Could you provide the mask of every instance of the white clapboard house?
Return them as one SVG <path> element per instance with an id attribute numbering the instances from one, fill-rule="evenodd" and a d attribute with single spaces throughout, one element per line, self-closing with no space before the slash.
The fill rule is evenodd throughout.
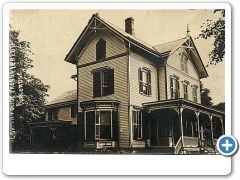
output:
<path id="1" fill-rule="evenodd" d="M 134 18 L 125 19 L 125 31 L 100 18 L 98 14 L 94 14 L 66 56 L 65 61 L 77 67 L 76 73 L 72 76 L 77 82 L 76 90 L 72 99 L 64 96 L 56 101 L 46 105 L 46 121 L 41 123 L 46 127 L 55 129 L 68 127 L 75 125 L 74 133 L 68 130 L 79 149 L 119 148 L 147 150 L 158 153 L 168 153 L 173 154 L 201 152 L 214 153 L 216 141 L 224 132 L 224 112 L 201 105 L 200 88 L 200 79 L 209 77 L 197 49 L 188 31 L 186 37 L 166 43 L 155 46 L 151 46 L 137 38 L 134 33 Z M 40 131 L 39 123 L 35 123 L 30 126 L 33 133 L 32 144 L 34 144 L 34 131 Z"/>

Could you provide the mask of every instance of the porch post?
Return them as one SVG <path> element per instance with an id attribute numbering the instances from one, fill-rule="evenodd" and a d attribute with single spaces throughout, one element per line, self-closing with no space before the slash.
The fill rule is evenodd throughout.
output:
<path id="1" fill-rule="evenodd" d="M 213 128 L 212 119 L 212 115 L 209 115 L 210 121 L 211 134 L 211 138 L 212 146 L 214 144 L 213 133 Z"/>
<path id="2" fill-rule="evenodd" d="M 181 133 L 182 145 L 184 148 L 184 144 L 183 133 L 183 129 L 182 116 L 183 109 L 180 105 L 179 107 L 179 115 L 180 127 Z"/>
<path id="3" fill-rule="evenodd" d="M 223 122 L 223 118 L 222 117 L 220 118 L 222 129 L 222 135 L 224 135 L 225 134 L 224 129 Z"/>
<path id="4" fill-rule="evenodd" d="M 199 115 L 200 113 L 197 111 L 195 111 L 196 118 L 197 122 L 198 134 L 198 145 L 200 148 L 200 138 L 201 140 L 200 132 L 200 128 Z"/>

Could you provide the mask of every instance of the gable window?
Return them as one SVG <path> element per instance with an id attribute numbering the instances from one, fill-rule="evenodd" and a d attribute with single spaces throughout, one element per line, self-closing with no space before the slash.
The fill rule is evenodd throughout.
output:
<path id="1" fill-rule="evenodd" d="M 114 93 L 114 69 L 103 69 L 105 68 L 97 70 L 91 73 L 93 73 L 93 97 L 99 97 L 109 95 Z"/>
<path id="2" fill-rule="evenodd" d="M 142 127 L 142 113 L 139 111 L 133 111 L 132 114 L 133 130 L 133 138 L 134 140 L 141 139 L 143 138 Z"/>
<path id="3" fill-rule="evenodd" d="M 183 89 L 184 99 L 188 99 L 188 88 L 189 82 L 187 81 L 183 81 Z"/>
<path id="4" fill-rule="evenodd" d="M 149 69 L 145 68 L 140 68 L 138 72 L 139 74 L 139 93 L 144 95 L 151 96 L 151 71 Z"/>
<path id="5" fill-rule="evenodd" d="M 55 108 L 51 109 L 49 109 L 48 114 L 48 120 L 57 120 L 57 109 Z"/>
<path id="6" fill-rule="evenodd" d="M 192 88 L 193 101 L 196 102 L 198 102 L 197 97 L 197 88 L 199 88 L 195 85 L 193 85 Z"/>
<path id="7" fill-rule="evenodd" d="M 76 118 L 77 116 L 77 110 L 78 112 L 77 108 L 77 104 L 73 104 L 72 106 L 71 104 L 71 118 Z"/>
<path id="8" fill-rule="evenodd" d="M 179 77 L 178 77 L 174 75 L 170 77 L 170 82 L 171 96 L 172 99 L 176 99 L 180 98 L 180 94 L 179 81 Z"/>
<path id="9" fill-rule="evenodd" d="M 96 47 L 96 60 L 99 60 L 107 58 L 106 57 L 106 41 L 104 39 L 100 38 L 101 39 L 97 42 Z"/>
<path id="10" fill-rule="evenodd" d="M 181 59 L 181 71 L 186 72 L 184 73 L 188 73 L 188 58 L 186 54 L 182 54 Z"/>

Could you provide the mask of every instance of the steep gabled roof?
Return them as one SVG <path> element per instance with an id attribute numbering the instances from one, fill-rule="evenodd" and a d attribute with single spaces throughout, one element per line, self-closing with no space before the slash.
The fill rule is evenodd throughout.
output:
<path id="1" fill-rule="evenodd" d="M 91 18 L 86 26 L 74 44 L 69 52 L 66 56 L 65 61 L 66 61 L 70 63 L 76 64 L 77 57 L 79 57 L 86 47 L 87 45 L 91 40 L 94 35 L 94 32 L 104 30 L 110 30 L 128 42 L 148 53 L 150 53 L 160 59 L 162 59 L 162 57 L 165 57 L 170 55 L 175 51 L 182 46 L 188 46 L 187 41 L 192 46 L 190 51 L 189 52 L 193 59 L 195 66 L 197 69 L 200 76 L 200 78 L 204 78 L 208 76 L 208 74 L 203 64 L 200 56 L 195 46 L 191 37 L 192 36 L 189 36 L 173 41 L 155 46 L 154 47 L 141 40 L 130 34 L 110 23 L 102 19 L 97 15 L 99 14 L 93 14 Z"/>
<path id="2" fill-rule="evenodd" d="M 185 42 L 186 42 L 187 38 L 185 37 L 183 38 L 169 42 L 165 43 L 155 46 L 153 47 L 160 53 L 171 52 L 175 50 L 179 47 Z"/>
<path id="3" fill-rule="evenodd" d="M 185 37 L 177 40 L 165 43 L 155 46 L 154 47 L 157 51 L 166 57 L 167 56 L 169 56 L 177 50 L 182 47 L 186 48 L 189 50 L 189 54 L 192 58 L 193 63 L 196 68 L 198 71 L 200 78 L 205 78 L 209 75 L 208 74 L 203 63 L 201 58 L 191 37 L 189 35 Z"/>
<path id="4" fill-rule="evenodd" d="M 44 106 L 48 108 L 52 107 L 63 106 L 63 105 L 74 104 L 76 101 L 77 103 L 77 90 L 70 90 L 72 91 L 68 91 L 59 96 L 51 101 Z"/>
<path id="5" fill-rule="evenodd" d="M 76 64 L 75 57 L 79 55 L 79 54 L 84 48 L 84 47 L 90 40 L 94 31 L 108 29 L 113 31 L 113 32 L 121 37 L 125 40 L 144 50 L 149 52 L 158 57 L 160 57 L 160 53 L 157 51 L 150 45 L 145 42 L 126 32 L 114 25 L 102 19 L 97 15 L 99 14 L 93 14 L 91 18 L 88 22 L 88 23 L 74 44 L 69 52 L 66 56 L 65 61 L 75 64 Z"/>

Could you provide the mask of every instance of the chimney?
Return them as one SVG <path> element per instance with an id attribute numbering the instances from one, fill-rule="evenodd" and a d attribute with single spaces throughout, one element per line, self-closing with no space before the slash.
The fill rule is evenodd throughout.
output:
<path id="1" fill-rule="evenodd" d="M 134 19 L 131 17 L 130 17 L 126 19 L 125 22 L 125 32 L 126 32 L 134 36 L 135 35 L 134 30 Z"/>

